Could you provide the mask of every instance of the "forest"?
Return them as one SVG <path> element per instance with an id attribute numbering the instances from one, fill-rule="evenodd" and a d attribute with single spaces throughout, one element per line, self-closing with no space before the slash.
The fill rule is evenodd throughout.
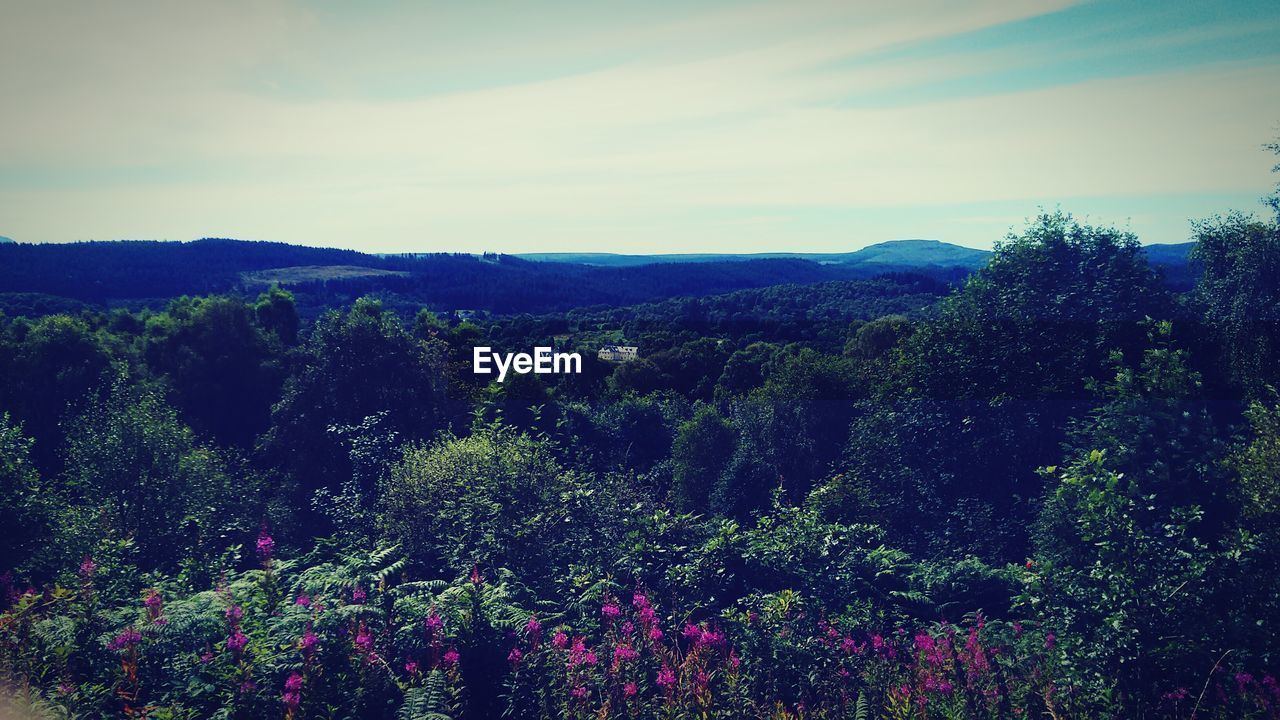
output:
<path id="1" fill-rule="evenodd" d="M 965 279 L 899 271 L 872 277 L 820 277 L 792 261 L 777 261 L 771 287 L 735 281 L 694 294 L 640 292 L 568 304 L 516 299 L 541 285 L 519 285 L 488 314 L 465 319 L 388 287 L 305 313 L 293 291 L 173 286 L 186 294 L 158 305 L 34 307 L 0 320 L 0 717 L 29 718 L 401 718 L 405 719 L 1280 718 L 1280 193 L 1256 214 L 1232 212 L 1194 224 L 1193 275 L 1166 277 L 1129 232 L 1047 212 L 998 243 L 988 264 Z M 469 371 L 475 345 L 511 353 L 542 345 L 582 351 L 581 375 L 514 375 L 499 384 Z M 39 293 L 84 282 L 83 268 L 7 289 Z M 638 360 L 606 364 L 594 351 L 611 342 L 639 346 Z M 645 266 L 607 271 L 638 274 L 638 287 L 670 270 Z"/>
<path id="2" fill-rule="evenodd" d="M 249 297 L 278 283 L 292 292 L 298 316 L 309 323 L 330 308 L 345 306 L 366 295 L 376 295 L 387 308 L 407 317 L 423 307 L 507 314 L 562 311 L 585 306 L 617 306 L 779 285 L 867 279 L 895 271 L 921 274 L 949 283 L 965 278 L 986 253 L 936 242 L 917 250 L 911 240 L 886 243 L 838 257 L 839 262 L 820 262 L 802 257 L 692 256 L 680 261 L 621 266 L 590 265 L 578 262 L 535 262 L 514 255 L 447 253 L 382 255 L 271 242 L 207 238 L 188 242 L 130 241 L 94 241 L 57 244 L 0 243 L 0 311 L 13 317 L 80 312 L 85 309 L 161 310 L 170 299 L 185 295 L 234 294 Z M 1185 248 L 1174 244 L 1172 258 L 1164 258 L 1173 274 L 1185 267 Z M 887 262 L 873 255 L 870 263 L 861 259 L 869 250 L 886 247 L 897 252 Z"/>

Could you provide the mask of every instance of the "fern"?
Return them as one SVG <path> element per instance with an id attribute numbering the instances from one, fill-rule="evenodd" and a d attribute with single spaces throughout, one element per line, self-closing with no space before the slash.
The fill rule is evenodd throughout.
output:
<path id="1" fill-rule="evenodd" d="M 450 706 L 448 684 L 445 675 L 439 670 L 434 670 L 427 675 L 423 686 L 411 688 L 405 693 L 405 701 L 397 713 L 398 720 L 451 720 L 455 717 Z"/>
<path id="2" fill-rule="evenodd" d="M 860 691 L 855 705 L 854 720 L 870 720 L 871 715 L 870 704 L 867 698 L 865 691 Z"/>

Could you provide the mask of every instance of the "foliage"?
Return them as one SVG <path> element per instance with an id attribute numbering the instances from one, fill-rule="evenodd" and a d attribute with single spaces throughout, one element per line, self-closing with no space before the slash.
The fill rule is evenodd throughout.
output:
<path id="1" fill-rule="evenodd" d="M 33 250 L 0 246 L 0 284 L 15 291 L 72 293 L 85 305 L 18 299 L 63 314 L 0 320 L 0 712 L 53 717 L 241 718 L 724 718 L 1274 718 L 1280 716 L 1280 509 L 1280 402 L 1274 390 L 1275 223 L 1232 215 L 1197 226 L 1203 278 L 1190 294 L 1174 296 L 1130 233 L 1081 225 L 1061 213 L 1038 218 L 957 289 L 949 272 L 851 279 L 839 268 L 792 260 L 633 267 L 548 266 L 503 256 L 385 257 L 223 241 Z M 468 370 L 473 345 L 509 352 L 547 346 L 583 354 L 583 375 L 479 377 Z M 356 267 L 346 276 L 267 288 L 292 265 Z M 595 351 L 612 343 L 639 346 L 640 360 L 605 363 Z M 102 263 L 102 285 L 86 284 L 88 258 Z M 194 278 L 178 258 L 207 263 L 205 277 Z M 106 313 L 91 304 L 111 297 L 131 301 Z M 42 271 L 17 283 L 13 267 Z"/>

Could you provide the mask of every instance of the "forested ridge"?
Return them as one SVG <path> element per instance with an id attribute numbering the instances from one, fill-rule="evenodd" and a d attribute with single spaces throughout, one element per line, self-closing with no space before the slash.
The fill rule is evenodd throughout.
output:
<path id="1" fill-rule="evenodd" d="M 593 300 L 589 283 L 568 300 L 517 303 L 516 296 L 550 290 L 534 281 L 485 307 L 508 312 L 466 318 L 444 289 L 438 303 L 410 301 L 425 276 L 379 278 L 375 294 L 302 313 L 299 289 L 166 286 L 180 296 L 155 307 L 83 308 L 0 318 L 0 671 L 7 707 L 39 717 L 267 718 L 1280 718 L 1280 208 L 1261 217 L 1233 212 L 1195 225 L 1195 284 L 1169 285 L 1130 233 L 1046 214 L 998 244 L 990 263 L 964 280 L 903 271 L 869 279 L 815 275 L 800 261 L 771 261 L 772 287 L 742 288 L 741 268 L 698 270 L 734 292 L 682 298 L 670 266 L 604 269 L 650 287 Z M 583 352 L 582 375 L 513 375 L 499 385 L 469 371 L 474 345 L 516 352 L 544 344 Z M 597 360 L 594 350 L 615 343 L 639 346 L 640 359 L 615 365 Z M 376 267 L 399 271 L 420 260 L 384 258 Z M 88 269 L 69 272 L 58 282 L 89 283 Z M 138 244 L 135 271 L 157 248 Z M 458 267 L 496 265 L 468 257 Z"/>
<path id="2" fill-rule="evenodd" d="M 726 257 L 722 260 L 613 267 L 525 260 L 512 255 L 428 254 L 385 255 L 257 241 L 206 239 L 188 242 L 102 241 L 41 245 L 9 243 L 0 245 L 0 310 L 10 315 L 38 315 L 94 309 L 162 309 L 169 300 L 185 295 L 230 294 L 251 297 L 275 283 L 292 291 L 299 314 L 310 321 L 329 308 L 350 304 L 362 296 L 377 295 L 389 309 L 410 314 L 422 307 L 502 313 L 549 312 L 594 305 L 619 306 L 681 296 L 699 296 L 773 285 L 869 278 L 887 272 L 908 270 L 946 281 L 961 280 L 973 267 L 930 264 L 926 257 L 901 265 L 821 264 L 807 259 Z"/>

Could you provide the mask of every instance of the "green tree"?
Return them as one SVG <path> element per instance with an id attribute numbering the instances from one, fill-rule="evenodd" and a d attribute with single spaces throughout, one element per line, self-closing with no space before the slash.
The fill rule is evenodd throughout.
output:
<path id="1" fill-rule="evenodd" d="M 906 538 L 902 544 L 932 553 L 974 554 L 994 564 L 1025 553 L 1029 528 L 1044 481 L 1034 470 L 1057 452 L 1070 422 L 1096 405 L 1092 381 L 1106 378 L 1113 349 L 1129 355 L 1144 344 L 1147 317 L 1168 318 L 1173 306 L 1133 235 L 1112 229 L 1084 226 L 1059 213 L 1040 217 L 1023 232 L 998 245 L 990 262 L 940 305 L 936 319 L 921 323 L 889 356 L 892 362 L 877 367 L 878 396 L 858 413 L 845 455 L 845 479 Z"/>
<path id="2" fill-rule="evenodd" d="M 1206 324 L 1218 343 L 1230 377 L 1249 397 L 1258 397 L 1265 386 L 1280 384 L 1280 281 L 1280 215 L 1273 221 L 1265 222 L 1240 212 L 1201 221 L 1195 227 L 1196 246 L 1192 256 L 1203 268 L 1195 293 Z"/>
<path id="3" fill-rule="evenodd" d="M 109 379 L 108 369 L 112 363 L 112 354 L 102 340 L 84 320 L 63 315 L 51 315 L 18 327 L 12 356 L 0 382 L 0 406 L 8 409 L 16 420 L 22 423 L 26 434 L 33 439 L 32 457 L 45 475 L 55 475 L 60 467 L 61 423 L 78 412 L 85 398 Z"/>
<path id="4" fill-rule="evenodd" d="M 585 475 L 561 467 L 546 444 L 509 428 L 492 425 L 464 438 L 447 437 L 433 444 L 412 447 L 394 467 L 382 496 L 382 530 L 403 545 L 413 560 L 432 573 L 450 575 L 472 568 L 508 568 L 525 581 L 547 591 L 556 587 L 572 564 L 584 563 L 606 551 L 599 539 L 626 501 L 625 495 L 612 494 Z"/>
<path id="5" fill-rule="evenodd" d="M 285 345 L 292 346 L 297 342 L 300 322 L 293 293 L 273 285 L 268 291 L 261 293 L 254 304 L 253 309 L 260 327 L 276 335 Z"/>
<path id="6" fill-rule="evenodd" d="M 57 495 L 66 509 L 59 521 L 60 545 L 69 560 L 76 560 L 104 539 L 129 540 L 135 549 L 137 566 L 144 569 L 174 569 L 184 562 L 201 567 L 228 545 L 249 540 L 264 515 L 257 486 L 250 477 L 232 479 L 218 453 L 196 445 L 193 435 L 157 390 L 130 384 L 122 375 L 71 424 L 67 438 L 66 471 Z"/>
<path id="7" fill-rule="evenodd" d="M 0 536 L 0 571 L 13 570 L 32 571 L 28 563 L 53 532 L 52 515 L 54 504 L 42 485 L 39 475 L 30 459 L 31 440 L 22 434 L 21 427 L 12 421 L 7 413 L 0 413 L 0 524 L 5 530 Z"/>
<path id="8" fill-rule="evenodd" d="M 392 313 L 384 310 L 379 302 L 365 297 L 345 312 L 331 311 L 319 319 L 303 347 L 299 366 L 285 383 L 282 400 L 273 407 L 271 427 L 259 445 L 266 461 L 286 474 L 304 494 L 294 502 L 305 505 L 311 492 L 319 488 L 336 489 L 352 472 L 348 449 L 332 427 L 358 425 L 371 415 L 384 414 L 382 426 L 409 441 L 425 438 L 442 427 L 448 414 L 445 391 L 444 350 L 438 343 L 419 340 L 410 335 Z"/>
<path id="9" fill-rule="evenodd" d="M 251 447 L 256 436 L 267 429 L 272 405 L 278 400 L 283 379 L 281 341 L 275 333 L 286 332 L 277 325 L 287 313 L 280 307 L 292 302 L 276 294 L 258 302 L 257 311 L 240 300 L 228 297 L 182 298 L 171 302 L 166 312 L 147 318 L 144 355 L 150 368 L 169 379 L 174 403 L 186 421 L 202 436 L 242 448 Z M 273 324 L 270 332 L 257 324 L 264 317 Z"/>
<path id="10" fill-rule="evenodd" d="M 735 447 L 735 433 L 731 424 L 719 414 L 714 406 L 699 403 L 694 409 L 693 417 L 680 425 L 672 447 L 673 481 L 671 495 L 673 505 L 680 512 L 704 513 L 708 511 L 710 494 L 726 467 Z"/>

